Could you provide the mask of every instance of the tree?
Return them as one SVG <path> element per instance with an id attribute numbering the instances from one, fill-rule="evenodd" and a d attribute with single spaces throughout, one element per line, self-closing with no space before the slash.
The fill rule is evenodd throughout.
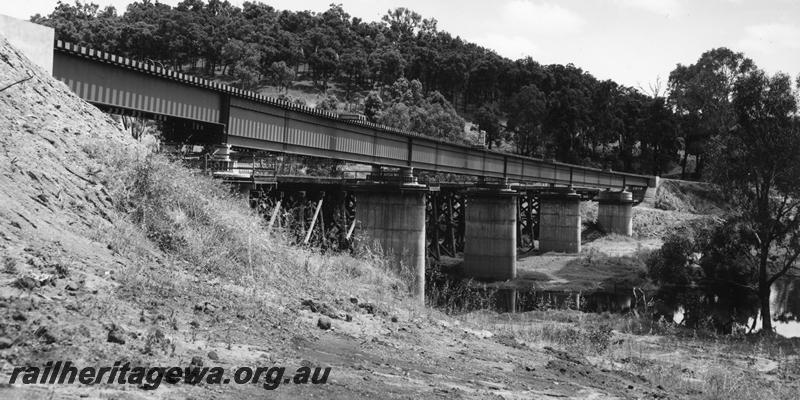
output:
<path id="1" fill-rule="evenodd" d="M 618 108 L 617 113 L 620 123 L 616 132 L 617 148 L 618 146 L 617 160 L 618 164 L 614 169 L 622 169 L 628 171 L 634 171 L 633 163 L 636 157 L 637 141 L 639 140 L 647 104 L 647 97 L 634 89 L 627 87 L 621 87 L 620 97 L 618 100 Z"/>
<path id="2" fill-rule="evenodd" d="M 223 67 L 222 74 L 225 75 L 229 67 L 243 58 L 251 51 L 249 44 L 241 40 L 236 39 L 232 39 L 222 46 L 221 53 Z"/>
<path id="3" fill-rule="evenodd" d="M 702 277 L 702 271 L 694 264 L 692 255 L 702 247 L 696 241 L 696 235 L 677 234 L 673 233 L 667 236 L 662 247 L 653 253 L 647 260 L 648 275 L 658 287 L 656 295 L 656 308 L 658 315 L 670 320 L 673 318 L 674 312 L 679 306 L 683 307 L 684 315 L 681 324 L 694 328 L 698 326 L 705 312 L 701 304 L 702 293 L 696 285 Z"/>
<path id="4" fill-rule="evenodd" d="M 671 319 L 674 311 L 681 307 L 683 311 L 682 325 L 692 328 L 714 327 L 718 333 L 731 334 L 734 323 L 745 324 L 757 309 L 757 292 L 751 283 L 755 282 L 754 267 L 747 262 L 747 256 L 755 237 L 739 219 L 732 218 L 722 223 L 711 222 L 668 235 L 662 247 L 647 260 L 648 274 L 658 286 L 656 308 L 658 315 Z"/>
<path id="5" fill-rule="evenodd" d="M 231 74 L 238 82 L 238 86 L 242 89 L 248 90 L 253 88 L 258 84 L 260 76 L 259 70 L 260 60 L 260 54 L 254 44 L 250 43 L 246 43 L 240 48 L 240 52 L 234 62 L 231 70 Z"/>
<path id="6" fill-rule="evenodd" d="M 347 97 L 349 97 L 350 93 L 359 88 L 363 85 L 365 73 L 367 72 L 368 66 L 367 57 L 363 50 L 359 49 L 345 51 L 340 60 L 341 68 L 342 72 L 347 76 Z"/>
<path id="7" fill-rule="evenodd" d="M 381 18 L 389 27 L 395 39 L 401 41 L 413 37 L 423 25 L 423 20 L 420 14 L 400 6 L 394 10 L 388 10 L 386 15 Z M 427 25 L 432 22 L 426 21 Z M 435 22 L 433 22 L 433 26 L 435 27 Z"/>
<path id="8" fill-rule="evenodd" d="M 287 92 L 292 83 L 296 77 L 295 73 L 285 62 L 281 61 L 279 62 L 274 62 L 270 65 L 269 72 L 270 79 L 275 86 Z"/>
<path id="9" fill-rule="evenodd" d="M 338 66 L 339 58 L 334 49 L 327 47 L 313 53 L 309 58 L 309 65 L 312 69 L 315 82 L 319 81 L 324 92 L 328 87 L 328 82 L 332 76 L 336 73 Z"/>
<path id="10" fill-rule="evenodd" d="M 490 53 L 483 56 L 473 67 L 469 74 L 468 93 L 470 94 L 470 98 L 479 101 L 489 102 L 497 100 L 498 95 L 498 84 L 499 76 L 502 65 L 502 60 L 495 53 Z"/>
<path id="11" fill-rule="evenodd" d="M 548 106 L 547 118 L 544 125 L 545 133 L 551 140 L 551 154 L 560 161 L 575 163 L 579 161 L 579 151 L 580 137 L 588 122 L 589 108 L 589 97 L 585 85 L 577 71 L 570 71 L 568 80 L 559 84 L 559 87 L 548 95 Z"/>
<path id="12" fill-rule="evenodd" d="M 669 168 L 677 159 L 679 145 L 675 120 L 663 97 L 656 97 L 647 100 L 643 113 L 643 117 L 641 125 L 642 129 L 640 134 L 642 171 L 646 170 L 654 175 L 659 176 Z"/>
<path id="13" fill-rule="evenodd" d="M 52 13 L 45 18 L 38 14 L 34 15 L 31 19 L 32 22 L 43 24 L 54 28 L 57 33 L 60 40 L 76 43 L 85 43 L 84 38 L 88 30 L 88 22 L 93 19 L 98 12 L 99 6 L 92 3 L 82 3 L 76 0 L 74 5 L 58 1 Z"/>
<path id="14" fill-rule="evenodd" d="M 508 117 L 507 128 L 514 132 L 513 139 L 519 154 L 530 156 L 541 155 L 541 150 L 545 145 L 545 139 L 542 133 L 542 125 L 546 117 L 547 103 L 546 95 L 535 85 L 529 85 L 521 88 L 510 100 L 508 108 Z"/>
<path id="15" fill-rule="evenodd" d="M 704 273 L 703 279 L 700 283 L 706 296 L 707 309 L 718 332 L 728 334 L 732 333 L 733 323 L 746 324 L 749 318 L 755 315 L 758 309 L 758 293 L 754 284 L 757 276 L 755 266 L 747 260 L 756 242 L 756 238 L 749 226 L 738 218 L 730 218 L 710 232 L 702 250 L 703 254 L 700 263 Z"/>
<path id="16" fill-rule="evenodd" d="M 711 158 L 711 176 L 714 182 L 725 188 L 724 192 L 736 206 L 743 228 L 752 232 L 753 240 L 749 252 L 744 252 L 744 256 L 757 273 L 758 294 L 763 330 L 772 331 L 770 304 L 771 284 L 798 266 L 796 262 L 800 253 L 800 138 L 800 125 L 797 114 L 798 106 L 789 75 L 779 74 L 771 77 L 761 70 L 756 70 L 738 78 L 734 84 L 731 103 L 736 123 L 727 135 L 719 137 Z"/>
<path id="17" fill-rule="evenodd" d="M 591 107 L 589 118 L 591 122 L 588 126 L 586 132 L 586 146 L 594 153 L 595 157 L 606 158 L 607 146 L 616 141 L 617 132 L 622 123 L 621 108 L 619 105 L 623 97 L 621 87 L 616 83 L 609 80 L 596 83 L 593 87 L 590 95 Z"/>
<path id="18" fill-rule="evenodd" d="M 679 65 L 670 74 L 668 86 L 670 90 L 669 99 L 679 117 L 679 127 L 684 144 L 684 155 L 682 163 L 682 178 L 686 178 L 687 155 L 692 154 L 698 157 L 694 178 L 701 178 L 704 158 L 708 145 L 715 136 L 726 134 L 736 122 L 731 107 L 731 98 L 734 82 L 739 78 L 753 71 L 755 67 L 752 61 L 741 53 L 737 53 L 725 48 L 716 48 L 703 53 L 696 63 L 688 66 Z"/>
<path id="19" fill-rule="evenodd" d="M 455 109 L 439 91 L 431 91 L 422 106 L 418 107 L 415 121 L 415 125 L 412 130 L 426 135 L 456 142 L 464 142 L 464 128 L 466 123 L 464 119 L 460 117 Z"/>
<path id="20" fill-rule="evenodd" d="M 501 139 L 502 128 L 500 124 L 500 119 L 501 115 L 497 103 L 486 103 L 479 108 L 475 115 L 475 122 L 481 130 L 485 131 L 486 137 L 486 142 L 490 150 L 496 142 L 498 146 Z"/>
<path id="21" fill-rule="evenodd" d="M 422 83 L 417 80 L 410 81 L 405 78 L 398 78 L 393 84 L 389 85 L 384 88 L 384 98 L 391 103 L 403 103 L 407 105 L 418 106 L 422 106 L 425 100 Z"/>
<path id="22" fill-rule="evenodd" d="M 329 94 L 315 105 L 316 109 L 324 111 L 336 112 L 339 104 L 339 99 L 335 95 Z"/>
<path id="23" fill-rule="evenodd" d="M 376 91 L 371 91 L 366 97 L 364 101 L 364 114 L 370 122 L 377 122 L 378 118 L 379 118 L 383 108 L 383 101 L 378 92 Z"/>
<path id="24" fill-rule="evenodd" d="M 433 91 L 425 98 L 422 84 L 416 80 L 409 81 L 404 78 L 400 78 L 391 85 L 384 88 L 384 109 L 374 118 L 381 124 L 403 130 L 410 131 L 433 137 L 458 141 L 463 141 L 465 121 L 458 114 L 451 104 L 439 92 Z M 370 100 L 374 105 L 375 99 Z"/>
<path id="25" fill-rule="evenodd" d="M 391 84 L 404 75 L 403 74 L 406 64 L 406 62 L 400 51 L 393 47 L 384 47 L 378 49 L 371 54 L 368 59 L 369 67 L 375 81 L 385 84 Z"/>

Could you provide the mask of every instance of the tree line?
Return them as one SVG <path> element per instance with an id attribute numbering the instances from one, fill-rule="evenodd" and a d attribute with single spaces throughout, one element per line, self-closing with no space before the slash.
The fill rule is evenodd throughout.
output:
<path id="1" fill-rule="evenodd" d="M 466 141 L 466 120 L 485 133 L 486 146 L 525 155 L 628 172 L 662 175 L 681 164 L 683 177 L 702 177 L 708 139 L 726 128 L 716 120 L 728 112 L 719 102 L 721 93 L 731 90 L 732 79 L 753 64 L 741 54 L 722 48 L 707 52 L 694 64 L 675 68 L 665 88 L 656 87 L 648 93 L 607 80 L 600 80 L 575 65 L 542 65 L 529 57 L 513 61 L 437 28 L 437 21 L 402 7 L 387 12 L 380 21 L 366 21 L 348 15 L 341 5 L 333 4 L 324 12 L 278 10 L 262 2 L 246 2 L 240 7 L 218 0 L 184 0 L 174 7 L 149 0 L 138 0 L 120 14 L 112 7 L 103 8 L 91 3 L 59 3 L 48 16 L 35 15 L 30 20 L 55 28 L 58 39 L 211 77 L 226 77 L 241 88 L 254 89 L 266 84 L 285 89 L 302 80 L 310 80 L 322 93 L 336 85 L 338 97 L 333 94 L 316 106 L 333 110 L 346 101 L 372 121 L 455 141 Z M 687 167 L 690 156 L 696 161 L 696 168 Z"/>

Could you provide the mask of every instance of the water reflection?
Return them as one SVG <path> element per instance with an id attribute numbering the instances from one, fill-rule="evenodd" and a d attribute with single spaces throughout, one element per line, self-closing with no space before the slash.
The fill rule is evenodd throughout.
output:
<path id="1" fill-rule="evenodd" d="M 786 321 L 795 320 L 800 318 L 800 277 L 793 277 L 789 279 L 783 279 L 776 281 L 773 285 L 770 300 L 773 314 L 776 319 Z"/>
<path id="2" fill-rule="evenodd" d="M 773 284 L 770 300 L 773 317 L 776 321 L 774 324 L 776 332 L 785 337 L 800 337 L 800 277 L 789 277 L 777 281 Z"/>
<path id="3" fill-rule="evenodd" d="M 735 331 L 754 332 L 760 329 L 758 302 L 750 293 L 746 296 L 728 294 L 711 299 L 699 297 L 705 308 L 687 307 L 681 304 L 681 297 L 663 298 L 653 304 L 654 292 L 645 292 L 631 287 L 623 288 L 615 286 L 616 290 L 585 292 L 571 292 L 560 290 L 537 290 L 520 282 L 482 282 L 465 279 L 458 274 L 439 267 L 426 269 L 426 299 L 430 305 L 444 309 L 451 313 L 460 313 L 483 309 L 493 309 L 499 312 L 521 312 L 552 309 L 573 309 L 588 312 L 601 312 L 624 313 L 636 310 L 645 311 L 644 303 L 648 303 L 648 311 L 680 324 L 692 326 L 692 319 L 713 317 L 716 328 L 723 334 Z M 774 327 L 777 333 L 786 337 L 800 337 L 800 276 L 784 278 L 774 283 L 770 301 Z M 724 294 L 725 287 L 720 287 L 715 292 Z M 704 296 L 703 292 L 694 295 Z"/>
<path id="4" fill-rule="evenodd" d="M 522 312 L 546 309 L 576 309 L 588 312 L 629 312 L 633 308 L 641 304 L 644 298 L 650 298 L 652 294 L 638 293 L 635 290 L 611 293 L 607 292 L 577 293 L 561 291 L 538 291 L 531 289 L 490 289 L 484 288 L 480 290 L 490 291 L 491 303 L 492 307 L 499 312 Z M 777 333 L 787 338 L 800 337 L 800 287 L 800 278 L 796 278 L 780 280 L 773 285 L 771 300 L 771 308 L 773 315 L 773 325 Z M 746 328 L 754 332 L 760 330 L 761 324 L 757 308 L 746 321 Z M 669 315 L 675 323 L 682 323 L 684 316 L 684 307 L 678 304 Z"/>
<path id="5" fill-rule="evenodd" d="M 625 312 L 630 311 L 636 300 L 632 294 L 597 292 L 588 293 L 578 292 L 554 291 L 526 289 L 495 289 L 492 294 L 492 305 L 497 312 L 522 312 L 546 309 L 575 309 L 587 312 Z"/>

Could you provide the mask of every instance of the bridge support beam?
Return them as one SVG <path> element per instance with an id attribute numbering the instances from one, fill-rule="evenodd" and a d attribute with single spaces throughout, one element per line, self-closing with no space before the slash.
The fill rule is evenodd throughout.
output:
<path id="1" fill-rule="evenodd" d="M 580 195 L 571 190 L 567 192 L 548 192 L 540 194 L 540 221 L 539 248 L 541 252 L 548 252 L 579 253 L 581 249 L 581 236 Z"/>
<path id="2" fill-rule="evenodd" d="M 473 188 L 467 191 L 465 230 L 464 260 L 463 264 L 465 275 L 472 278 L 500 280 L 516 279 L 517 223 L 517 212 L 516 207 L 517 193 L 506 188 Z"/>
<path id="3" fill-rule="evenodd" d="M 427 189 L 424 185 L 412 184 L 387 183 L 389 184 L 364 184 L 356 187 L 356 219 L 360 225 L 361 231 L 373 246 L 376 242 L 386 255 L 390 255 L 403 269 L 414 276 L 414 293 L 420 303 L 424 305 L 425 273 L 425 248 L 426 244 L 425 227 L 425 194 Z"/>
<path id="4" fill-rule="evenodd" d="M 628 236 L 632 236 L 632 206 L 633 200 L 632 193 L 627 191 L 614 191 L 606 190 L 601 192 L 598 197 L 598 204 L 599 202 L 597 221 L 601 228 L 607 233 L 611 233 Z"/>

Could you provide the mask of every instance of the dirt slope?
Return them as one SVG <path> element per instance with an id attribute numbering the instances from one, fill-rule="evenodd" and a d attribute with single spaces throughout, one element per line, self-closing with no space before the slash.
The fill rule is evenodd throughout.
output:
<path id="1" fill-rule="evenodd" d="M 718 214 L 729 209 L 719 187 L 709 183 L 677 180 L 671 179 L 662 179 L 657 190 L 654 207 L 665 210 L 675 210 L 697 214 Z"/>

